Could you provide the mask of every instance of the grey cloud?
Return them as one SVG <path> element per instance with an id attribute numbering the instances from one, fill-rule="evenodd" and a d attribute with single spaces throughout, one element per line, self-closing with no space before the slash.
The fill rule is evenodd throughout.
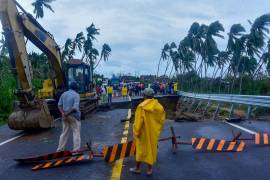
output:
<path id="1" fill-rule="evenodd" d="M 114 73 L 122 72 L 155 74 L 162 46 L 167 42 L 173 41 L 177 43 L 186 35 L 191 24 L 195 21 L 201 23 L 208 24 L 218 19 L 224 26 L 227 32 L 232 24 L 237 23 L 241 23 L 249 30 L 247 19 L 253 20 L 257 17 L 269 11 L 270 2 L 267 0 L 254 1 L 250 0 L 162 0 L 100 0 L 96 1 L 92 0 L 57 0 L 51 4 L 56 12 L 45 11 L 45 17 L 39 21 L 48 31 L 52 33 L 59 44 L 63 45 L 67 37 L 73 38 L 78 32 L 82 31 L 93 22 L 99 28 L 101 33 L 95 45 L 99 50 L 104 42 L 108 43 L 112 49 L 112 55 L 107 63 L 102 62 L 102 66 L 96 70 L 107 75 Z M 32 12 L 31 1 L 18 0 L 27 11 Z M 226 40 L 218 40 L 218 44 L 220 48 L 226 48 Z M 162 72 L 163 71 L 165 62 L 163 62 Z"/>

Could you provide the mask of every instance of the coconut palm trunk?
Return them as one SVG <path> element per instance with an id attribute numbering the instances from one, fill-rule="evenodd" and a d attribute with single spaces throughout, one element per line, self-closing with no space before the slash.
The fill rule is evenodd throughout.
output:
<path id="1" fill-rule="evenodd" d="M 165 76 L 169 66 L 171 62 L 171 58 L 170 57 L 167 61 L 166 68 L 164 73 L 164 77 Z"/>
<path id="2" fill-rule="evenodd" d="M 158 63 L 157 73 L 156 77 L 157 79 L 158 75 L 159 71 L 162 58 L 162 56 L 161 56 Z"/>

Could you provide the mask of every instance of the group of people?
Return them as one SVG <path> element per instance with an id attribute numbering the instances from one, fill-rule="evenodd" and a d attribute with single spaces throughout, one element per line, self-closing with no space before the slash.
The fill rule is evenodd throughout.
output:
<path id="1" fill-rule="evenodd" d="M 104 102 L 110 103 L 112 102 L 112 98 L 114 91 L 114 89 L 112 85 L 104 86 L 103 85 L 101 86 L 97 85 L 96 88 L 96 93 L 97 95 L 100 99 L 102 103 L 106 103 Z"/>
<path id="2" fill-rule="evenodd" d="M 138 174 L 142 172 L 140 168 L 142 162 L 148 164 L 147 175 L 151 176 L 153 171 L 152 166 L 156 162 L 157 156 L 157 147 L 159 136 L 162 130 L 165 120 L 165 112 L 163 106 L 159 103 L 157 99 L 154 99 L 154 90 L 150 88 L 147 88 L 142 91 L 144 97 L 144 101 L 140 103 L 137 107 L 135 114 L 135 120 L 133 126 L 133 137 L 136 144 L 136 164 L 134 168 L 130 168 L 130 172 Z M 59 143 L 57 151 L 63 151 L 67 143 L 70 131 L 74 132 L 73 133 L 73 150 L 75 153 L 78 152 L 81 146 L 81 139 L 80 135 L 81 131 L 80 110 L 80 97 L 78 93 L 78 86 L 76 82 L 72 82 L 68 91 L 64 92 L 61 96 L 58 103 L 58 108 L 61 113 L 62 119 L 62 132 L 60 136 Z M 112 95 L 113 91 L 113 87 L 108 85 L 107 90 L 108 94 Z M 127 95 L 128 87 L 123 86 L 125 95 Z"/>
<path id="3" fill-rule="evenodd" d="M 102 103 L 111 103 L 112 101 L 112 97 L 121 96 L 124 98 L 135 96 L 141 96 L 143 91 L 145 90 L 145 86 L 151 87 L 153 90 L 155 95 L 159 95 L 176 94 L 179 88 L 179 84 L 175 82 L 166 83 L 164 82 L 154 82 L 154 83 L 146 85 L 143 83 L 123 83 L 119 85 L 112 85 L 110 84 L 106 86 L 102 85 L 100 86 L 96 85 L 96 93 L 97 95 L 100 99 Z"/>
<path id="4" fill-rule="evenodd" d="M 151 87 L 154 90 L 155 94 L 167 95 L 168 94 L 176 94 L 179 88 L 178 85 L 179 87 L 178 83 L 174 82 L 164 83 L 166 82 L 156 82 L 152 84 Z"/>
<path id="5" fill-rule="evenodd" d="M 139 83 L 133 84 L 122 83 L 121 85 L 114 85 L 108 84 L 107 86 L 101 85 L 102 86 L 97 85 L 96 88 L 96 93 L 97 95 L 100 99 L 102 103 L 111 103 L 112 101 L 112 97 L 121 96 L 124 98 L 126 98 L 129 96 L 141 96 L 142 94 L 142 92 L 145 88 L 143 83 Z"/>
<path id="6" fill-rule="evenodd" d="M 130 96 L 141 96 L 143 91 L 144 91 L 145 88 L 145 84 L 143 83 L 131 83 L 128 85 L 129 95 Z"/>

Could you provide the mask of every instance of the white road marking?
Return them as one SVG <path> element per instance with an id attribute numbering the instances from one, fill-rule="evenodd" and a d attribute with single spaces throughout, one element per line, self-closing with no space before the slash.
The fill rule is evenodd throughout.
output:
<path id="1" fill-rule="evenodd" d="M 0 143 L 0 146 L 4 146 L 3 145 L 8 143 L 21 137 L 26 134 L 22 134 L 20 135 L 19 135 L 7 140 Z M 56 118 L 58 119 L 54 119 L 54 123 L 55 122 L 61 119 L 62 118 Z"/>
<path id="2" fill-rule="evenodd" d="M 253 131 L 238 125 L 224 121 L 226 123 L 232 126 L 242 130 L 248 133 L 252 134 L 256 134 L 258 132 Z"/>
<path id="3" fill-rule="evenodd" d="M 1 146 L 12 141 L 17 139 L 23 136 L 25 134 L 21 134 L 21 135 L 16 136 L 12 138 L 0 143 L 0 147 Z"/>

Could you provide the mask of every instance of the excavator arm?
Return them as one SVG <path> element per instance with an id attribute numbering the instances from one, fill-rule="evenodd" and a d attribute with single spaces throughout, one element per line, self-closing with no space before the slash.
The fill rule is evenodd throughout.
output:
<path id="1" fill-rule="evenodd" d="M 22 20 L 21 21 L 25 36 L 42 51 L 47 55 L 49 60 L 50 60 L 52 66 L 55 73 L 58 86 L 64 86 L 64 76 L 59 46 L 57 45 L 51 34 L 50 34 L 44 30 L 32 16 L 32 15 L 27 14 L 23 14 L 18 17 Z"/>
<path id="2" fill-rule="evenodd" d="M 51 127 L 53 121 L 48 109 L 46 102 L 36 97 L 34 93 L 31 81 L 32 79 L 32 73 L 31 64 L 28 59 L 27 56 L 25 37 L 29 40 L 48 56 L 56 77 L 57 83 L 57 87 L 64 87 L 65 82 L 65 78 L 62 66 L 59 47 L 51 35 L 29 14 L 14 0 L 0 0 L 0 17 L 6 41 L 7 41 L 12 69 L 17 78 L 17 96 L 20 104 L 15 108 L 14 112 L 10 115 L 8 123 L 10 128 L 15 129 L 21 129 L 25 130 L 27 129 L 46 128 Z M 18 11 L 17 7 L 21 9 L 22 13 Z"/>

